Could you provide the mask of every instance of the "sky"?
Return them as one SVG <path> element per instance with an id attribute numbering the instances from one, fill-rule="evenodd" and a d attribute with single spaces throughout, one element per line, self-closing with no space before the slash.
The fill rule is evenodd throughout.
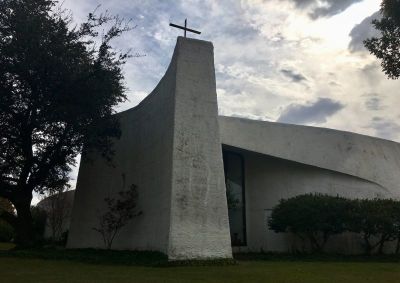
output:
<path id="1" fill-rule="evenodd" d="M 189 28 L 200 30 L 202 35 L 191 34 L 187 36 L 213 42 L 214 50 L 218 103 L 220 115 L 330 128 L 354 132 L 400 142 L 400 81 L 387 79 L 381 70 L 380 62 L 366 50 L 362 43 L 364 39 L 379 34 L 370 23 L 372 19 L 379 18 L 379 0 L 204 0 L 145 1 L 131 0 L 64 0 L 64 7 L 71 10 L 76 23 L 80 23 L 99 5 L 98 11 L 108 11 L 112 14 L 131 19 L 134 29 L 125 34 L 114 43 L 116 48 L 123 50 L 131 49 L 133 54 L 137 53 L 145 56 L 130 59 L 124 67 L 128 100 L 116 108 L 117 112 L 133 107 L 150 93 L 164 74 L 170 61 L 177 36 L 182 35 L 183 31 L 169 27 L 170 22 L 182 25 L 187 17 Z M 72 186 L 74 186 L 77 173 L 77 167 L 72 172 Z"/>

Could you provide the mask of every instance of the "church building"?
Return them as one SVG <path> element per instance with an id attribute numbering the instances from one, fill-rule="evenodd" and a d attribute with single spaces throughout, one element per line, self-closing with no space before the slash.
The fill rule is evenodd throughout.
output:
<path id="1" fill-rule="evenodd" d="M 93 229 L 106 208 L 104 198 L 113 197 L 133 184 L 138 188 L 138 207 L 142 214 L 132 219 L 115 238 L 112 248 L 127 250 L 153 250 L 165 253 L 170 260 L 224 258 L 232 258 L 232 251 L 253 252 L 268 251 L 285 252 L 297 249 L 302 245 L 292 235 L 276 233 L 268 229 L 267 221 L 272 209 L 281 199 L 307 193 L 320 193 L 351 198 L 400 198 L 400 143 L 348 132 L 329 129 L 219 116 L 218 111 L 215 76 L 213 46 L 211 42 L 179 37 L 169 66 L 164 76 L 152 92 L 138 106 L 117 114 L 120 123 L 121 137 L 114 142 L 114 154 L 111 164 L 99 155 L 83 156 L 80 165 L 67 246 L 69 248 L 105 248 L 101 235 Z M 339 252 L 356 252 L 360 245 L 356 236 L 344 236 L 336 237 L 329 248 Z"/>

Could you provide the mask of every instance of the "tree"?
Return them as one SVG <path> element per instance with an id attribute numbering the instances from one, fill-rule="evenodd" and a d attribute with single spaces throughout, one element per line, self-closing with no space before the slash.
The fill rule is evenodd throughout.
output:
<path id="1" fill-rule="evenodd" d="M 1 0 L 0 5 L 0 196 L 11 201 L 17 212 L 17 219 L 14 223 L 17 231 L 17 243 L 21 245 L 32 245 L 32 217 L 30 207 L 33 192 L 42 193 L 50 189 L 61 188 L 67 184 L 71 165 L 74 165 L 74 158 L 81 152 L 84 144 L 87 151 L 98 151 L 108 159 L 112 153 L 112 139 L 119 137 L 120 133 L 117 120 L 112 117 L 114 106 L 126 99 L 122 72 L 121 68 L 130 54 L 115 52 L 111 45 L 112 40 L 131 28 L 127 22 L 117 17 L 112 17 L 107 13 L 97 16 L 95 12 L 90 14 L 86 22 L 79 26 L 73 26 L 71 16 L 57 6 L 56 0 Z M 99 35 L 98 29 L 104 29 Z"/>
<path id="2" fill-rule="evenodd" d="M 51 233 L 51 239 L 56 242 L 61 240 L 63 234 L 66 221 L 71 215 L 72 204 L 64 187 L 56 190 L 51 190 L 44 194 L 46 197 L 39 203 L 41 208 L 46 211 L 46 225 L 49 229 Z"/>
<path id="3" fill-rule="evenodd" d="M 111 249 L 113 241 L 115 237 L 122 228 L 133 218 L 142 214 L 142 211 L 136 212 L 138 195 L 136 186 L 132 184 L 127 191 L 121 191 L 118 193 L 119 197 L 118 199 L 109 197 L 104 199 L 106 204 L 107 208 L 106 212 L 99 217 L 99 226 L 92 229 L 101 234 L 106 249 Z"/>
<path id="4" fill-rule="evenodd" d="M 393 207 L 392 206 L 393 211 L 392 213 L 393 223 L 394 227 L 396 244 L 395 249 L 395 254 L 399 254 L 400 250 L 400 201 L 395 201 Z"/>
<path id="5" fill-rule="evenodd" d="M 14 208 L 11 202 L 7 199 L 0 197 L 0 215 L 3 212 L 5 212 L 13 214 L 14 212 Z"/>
<path id="6" fill-rule="evenodd" d="M 11 240 L 14 236 L 14 231 L 12 226 L 6 221 L 0 218 L 0 241 L 3 242 L 7 242 Z M 14 208 L 9 200 L 0 197 L 0 217 L 4 214 L 11 215 L 14 219 Z"/>
<path id="7" fill-rule="evenodd" d="M 364 199 L 362 200 L 353 200 L 352 203 L 353 210 L 351 214 L 352 217 L 348 219 L 348 230 L 356 233 L 360 233 L 364 241 L 363 246 L 366 254 L 370 255 L 377 247 L 379 255 L 383 253 L 384 243 L 395 240 L 398 236 L 399 206 L 399 202 L 389 199 Z"/>
<path id="8" fill-rule="evenodd" d="M 372 21 L 373 26 L 381 33 L 380 37 L 373 37 L 364 41 L 364 44 L 369 51 L 378 58 L 382 60 L 381 65 L 383 70 L 388 77 L 392 79 L 397 79 L 400 75 L 400 1 L 396 0 L 383 0 L 381 6 L 382 19 Z"/>
<path id="9" fill-rule="evenodd" d="M 273 208 L 271 215 L 268 221 L 268 225 L 270 229 L 276 232 L 293 233 L 302 239 L 308 239 L 310 243 L 313 252 L 321 252 L 328 240 L 332 235 L 339 234 L 345 231 L 345 220 L 349 211 L 349 201 L 343 198 L 319 194 L 307 194 L 297 196 L 292 198 L 280 200 L 279 204 Z"/>

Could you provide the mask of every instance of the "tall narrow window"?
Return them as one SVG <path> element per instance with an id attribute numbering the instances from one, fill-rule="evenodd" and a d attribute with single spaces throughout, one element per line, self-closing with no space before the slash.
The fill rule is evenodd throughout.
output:
<path id="1" fill-rule="evenodd" d="M 228 151 L 224 151 L 223 153 L 225 176 L 227 198 L 231 239 L 232 246 L 242 246 L 246 245 L 246 237 L 245 214 L 244 173 L 243 157 L 240 154 Z"/>

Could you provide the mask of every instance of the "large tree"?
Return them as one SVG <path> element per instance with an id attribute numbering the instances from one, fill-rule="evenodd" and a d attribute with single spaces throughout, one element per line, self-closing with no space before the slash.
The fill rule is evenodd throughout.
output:
<path id="1" fill-rule="evenodd" d="M 13 214 L 6 218 L 16 227 L 18 244 L 25 245 L 32 243 L 32 219 L 30 208 L 33 192 L 41 193 L 47 190 L 53 190 L 67 185 L 70 168 L 85 143 L 85 149 L 96 150 L 109 157 L 112 152 L 112 139 L 120 136 L 117 120 L 112 118 L 113 107 L 126 99 L 121 67 L 130 55 L 114 51 L 110 42 L 130 28 L 125 21 L 107 14 L 89 14 L 87 21 L 80 26 L 73 26 L 71 16 L 60 8 L 56 0 L 0 0 L 0 196 L 12 201 L 17 213 L 17 218 L 13 220 Z M 101 29 L 101 33 L 96 32 Z"/>
<path id="2" fill-rule="evenodd" d="M 378 58 L 381 59 L 381 65 L 383 70 L 388 77 L 392 79 L 398 79 L 400 76 L 400 0 L 382 0 L 381 9 L 382 18 L 378 20 L 374 20 L 372 23 L 377 30 L 380 31 L 380 36 L 371 38 L 364 41 L 364 44 L 369 51 Z"/>

